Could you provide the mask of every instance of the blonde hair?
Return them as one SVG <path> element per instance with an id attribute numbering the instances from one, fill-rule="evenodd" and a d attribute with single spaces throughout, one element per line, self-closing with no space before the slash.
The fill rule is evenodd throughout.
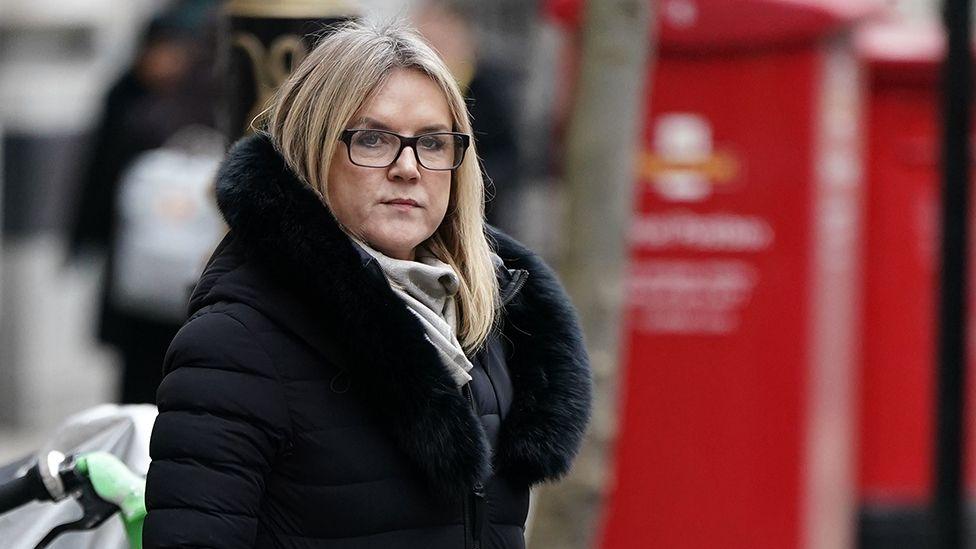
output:
<path id="1" fill-rule="evenodd" d="M 277 92 L 267 112 L 266 128 L 277 148 L 293 171 L 317 192 L 328 206 L 328 176 L 333 152 L 342 132 L 353 117 L 391 73 L 397 69 L 417 70 L 427 75 L 443 92 L 449 105 L 456 131 L 472 135 L 472 129 L 466 105 L 456 82 L 441 58 L 411 29 L 399 23 L 379 25 L 355 22 L 344 24 L 332 30 L 294 71 Z M 499 291 L 484 225 L 484 185 L 473 140 L 462 164 L 453 172 L 447 213 L 435 232 L 424 244 L 439 259 L 452 266 L 459 275 L 458 311 L 459 317 L 457 337 L 467 353 L 473 352 L 486 340 L 495 322 Z"/>

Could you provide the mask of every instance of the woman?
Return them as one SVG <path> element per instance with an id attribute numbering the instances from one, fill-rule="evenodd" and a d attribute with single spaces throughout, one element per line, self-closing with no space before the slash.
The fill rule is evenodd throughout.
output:
<path id="1" fill-rule="evenodd" d="M 394 25 L 379 29 L 350 24 L 324 39 L 281 88 L 269 113 L 267 132 L 237 142 L 218 175 L 217 202 L 231 229 L 203 274 L 190 303 L 191 317 L 170 346 L 157 399 L 160 411 L 152 437 L 144 538 L 146 547 L 523 548 L 529 486 L 564 475 L 579 446 L 589 414 L 591 384 L 587 358 L 573 309 L 549 268 L 517 242 L 484 228 L 482 182 L 464 102 L 444 63 L 414 33 Z"/>

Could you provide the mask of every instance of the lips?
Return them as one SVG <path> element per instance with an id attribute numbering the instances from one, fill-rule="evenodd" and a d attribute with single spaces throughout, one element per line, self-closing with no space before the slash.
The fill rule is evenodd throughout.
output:
<path id="1" fill-rule="evenodd" d="M 384 204 L 397 205 L 406 206 L 419 207 L 419 203 L 412 199 L 404 198 L 400 198 L 396 199 L 390 200 L 384 202 Z"/>

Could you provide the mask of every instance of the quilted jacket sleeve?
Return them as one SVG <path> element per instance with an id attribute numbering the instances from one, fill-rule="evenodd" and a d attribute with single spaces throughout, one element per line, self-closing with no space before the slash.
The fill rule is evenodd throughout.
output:
<path id="1" fill-rule="evenodd" d="M 157 394 L 159 414 L 154 426 L 150 446 L 152 461 L 147 477 L 146 502 L 149 512 L 144 525 L 143 540 L 145 549 L 184 548 L 254 548 L 265 482 L 275 456 L 287 437 L 289 421 L 281 387 L 270 358 L 243 323 L 227 312 L 210 311 L 192 320 L 178 334 L 171 345 L 166 358 L 166 374 Z"/>

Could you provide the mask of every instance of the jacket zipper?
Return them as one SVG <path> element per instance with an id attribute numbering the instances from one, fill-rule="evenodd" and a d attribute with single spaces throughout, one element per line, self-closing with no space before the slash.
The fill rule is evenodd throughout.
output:
<path id="1" fill-rule="evenodd" d="M 485 485 L 478 481 L 474 486 L 472 492 L 464 498 L 463 504 L 465 548 L 481 549 L 481 538 L 487 515 Z M 513 272 L 513 278 L 500 299 L 502 307 L 507 305 L 517 294 L 526 283 L 529 275 L 528 271 L 520 269 Z M 462 386 L 462 392 L 477 419 L 478 415 L 473 398 L 470 383 Z"/>
<path id="2" fill-rule="evenodd" d="M 481 538 L 486 516 L 485 486 L 479 481 L 474 486 L 471 494 L 465 497 L 464 504 L 465 530 L 465 546 L 467 547 L 469 538 L 472 541 L 472 545 L 473 549 L 481 549 Z M 462 391 L 477 418 L 477 412 L 469 382 L 469 384 L 462 386 Z M 470 531 L 470 538 L 468 534 Z"/>
<path id="3" fill-rule="evenodd" d="M 529 275 L 528 271 L 522 269 L 514 271 L 514 272 L 512 281 L 500 299 L 501 303 L 501 307 L 507 305 L 517 294 L 525 284 L 527 282 Z"/>

